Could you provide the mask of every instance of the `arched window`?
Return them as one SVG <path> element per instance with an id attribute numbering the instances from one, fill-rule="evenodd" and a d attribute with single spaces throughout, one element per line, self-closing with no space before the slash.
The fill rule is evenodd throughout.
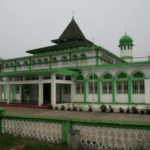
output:
<path id="1" fill-rule="evenodd" d="M 78 66 L 79 61 L 78 60 L 78 56 L 77 55 L 73 55 L 72 58 L 72 66 Z"/>
<path id="2" fill-rule="evenodd" d="M 83 94 L 84 92 L 84 76 L 82 75 L 80 75 L 76 77 L 76 94 Z"/>
<path id="3" fill-rule="evenodd" d="M 96 74 L 90 73 L 91 74 L 87 75 L 88 85 L 89 89 L 88 87 L 89 91 L 89 93 L 92 94 L 92 93 L 96 94 L 97 92 L 97 86 L 98 76 Z"/>
<path id="4" fill-rule="evenodd" d="M 31 60 L 32 68 L 32 69 L 36 69 L 36 65 L 37 67 L 35 60 Z"/>
<path id="5" fill-rule="evenodd" d="M 144 81 L 145 77 L 144 73 L 140 71 L 135 71 L 131 74 L 132 84 L 132 93 L 134 94 L 145 93 L 145 85 Z"/>
<path id="6" fill-rule="evenodd" d="M 80 65 L 83 66 L 87 65 L 87 58 L 85 54 L 81 54 L 80 57 Z"/>
<path id="7" fill-rule="evenodd" d="M 128 92 L 128 74 L 125 72 L 121 72 L 117 73 L 116 77 L 116 81 L 117 93 L 120 94 L 127 94 Z"/>
<path id="8" fill-rule="evenodd" d="M 48 59 L 46 58 L 43 60 L 44 64 L 44 68 L 48 68 L 49 66 Z"/>
<path id="9" fill-rule="evenodd" d="M 22 69 L 21 68 L 20 62 L 16 62 L 16 69 L 17 71 Z"/>
<path id="10" fill-rule="evenodd" d="M 107 72 L 105 73 L 103 73 L 100 78 L 100 79 L 102 82 L 101 81 L 102 85 L 102 93 L 104 94 L 108 94 L 112 93 L 112 74 L 111 74 Z"/>
<path id="11" fill-rule="evenodd" d="M 68 66 L 68 61 L 66 56 L 63 56 L 61 60 L 62 60 L 62 67 L 64 67 Z"/>
<path id="12" fill-rule="evenodd" d="M 41 69 L 42 67 L 42 60 L 40 59 L 37 60 L 38 66 L 38 68 Z"/>
<path id="13" fill-rule="evenodd" d="M 28 62 L 26 61 L 23 62 L 24 68 L 24 70 L 28 70 L 29 69 L 28 66 Z"/>
<path id="14" fill-rule="evenodd" d="M 10 67 L 13 67 L 13 63 L 10 63 Z"/>
<path id="15" fill-rule="evenodd" d="M 54 57 L 52 59 L 52 66 L 53 68 L 57 68 L 58 62 L 57 64 L 57 59 L 58 58 Z"/>
<path id="16" fill-rule="evenodd" d="M 9 71 L 14 71 L 13 63 L 10 63 Z"/>

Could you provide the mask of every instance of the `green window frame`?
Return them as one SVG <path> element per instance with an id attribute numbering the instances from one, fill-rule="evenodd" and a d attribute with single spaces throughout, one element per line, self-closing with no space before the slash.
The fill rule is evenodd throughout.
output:
<path id="1" fill-rule="evenodd" d="M 112 92 L 112 82 L 110 81 L 104 81 L 106 82 L 102 82 L 102 93 L 105 94 L 111 94 Z"/>
<path id="2" fill-rule="evenodd" d="M 64 94 L 70 94 L 71 92 L 71 88 L 69 84 L 65 84 L 64 86 L 63 84 L 63 88 Z"/>
<path id="3" fill-rule="evenodd" d="M 116 84 L 117 90 L 117 94 L 127 94 L 128 92 L 128 81 L 117 81 Z"/>
<path id="4" fill-rule="evenodd" d="M 135 94 L 144 94 L 145 92 L 145 85 L 144 81 L 132 81 L 132 93 Z"/>
<path id="5" fill-rule="evenodd" d="M 94 89 L 93 86 L 93 82 L 89 82 L 88 85 L 89 89 L 88 87 L 89 90 L 89 94 L 97 94 L 97 90 L 98 92 L 97 88 L 98 90 L 97 82 L 94 82 Z M 93 90 L 94 90 L 94 91 L 93 92 Z"/>
<path id="6" fill-rule="evenodd" d="M 76 94 L 84 94 L 84 83 L 82 82 L 78 83 L 77 81 L 76 86 Z"/>
<path id="7" fill-rule="evenodd" d="M 16 94 L 19 94 L 20 93 L 19 86 L 20 85 L 16 85 Z"/>
<path id="8" fill-rule="evenodd" d="M 126 50 L 126 45 L 124 45 L 124 50 Z"/>
<path id="9" fill-rule="evenodd" d="M 130 50 L 130 45 L 128 45 L 128 50 Z"/>

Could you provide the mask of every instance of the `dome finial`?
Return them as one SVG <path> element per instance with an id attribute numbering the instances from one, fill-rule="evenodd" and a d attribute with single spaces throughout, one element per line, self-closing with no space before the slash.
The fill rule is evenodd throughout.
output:
<path id="1" fill-rule="evenodd" d="M 72 20 L 74 20 L 74 12 L 72 12 Z"/>
<path id="2" fill-rule="evenodd" d="M 126 32 L 126 28 L 125 31 L 125 35 L 127 35 Z"/>

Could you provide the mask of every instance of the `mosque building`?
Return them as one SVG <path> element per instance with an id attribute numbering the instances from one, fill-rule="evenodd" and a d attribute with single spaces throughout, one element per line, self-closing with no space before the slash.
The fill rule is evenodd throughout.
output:
<path id="1" fill-rule="evenodd" d="M 120 57 L 117 56 L 101 46 L 99 46 L 88 40 L 81 31 L 74 18 L 73 17 L 70 23 L 58 39 L 52 40 L 53 46 L 44 47 L 27 51 L 26 52 L 33 55 L 23 57 L 7 59 L 0 59 L 1 66 L 0 79 L 0 101 L 9 104 L 12 102 L 37 102 L 39 106 L 46 103 L 50 103 L 55 106 L 60 103 L 65 103 L 72 102 L 88 104 L 92 103 L 99 104 L 105 103 L 106 104 L 115 104 L 117 105 L 122 104 L 133 105 L 131 104 L 145 105 L 150 104 L 150 60 L 138 62 L 133 62 L 133 39 L 126 34 L 119 40 Z"/>

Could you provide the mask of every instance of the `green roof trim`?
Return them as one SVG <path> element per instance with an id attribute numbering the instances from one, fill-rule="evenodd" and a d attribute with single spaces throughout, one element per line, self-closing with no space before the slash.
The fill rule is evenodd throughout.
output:
<path id="1" fill-rule="evenodd" d="M 21 71 L 10 72 L 6 72 L 0 73 L 0 77 L 7 76 L 14 76 L 23 75 L 32 74 L 36 74 L 51 73 L 61 73 L 71 75 L 79 75 L 80 73 L 76 71 L 71 71 L 71 70 L 55 68 L 56 69 L 43 69 L 35 70 Z"/>
<path id="2" fill-rule="evenodd" d="M 1 62 L 3 62 L 15 60 L 27 59 L 32 58 L 43 56 L 53 55 L 56 54 L 60 54 L 72 52 L 82 51 L 91 50 L 94 48 L 92 47 L 84 47 L 86 48 L 75 49 L 63 50 L 65 51 L 61 50 L 63 51 L 53 52 L 43 54 L 39 54 L 32 56 L 28 56 L 16 58 L 1 60 L 0 61 Z M 99 49 L 99 47 L 102 52 L 106 52 L 106 53 L 111 55 L 112 56 L 113 56 L 118 59 L 122 62 L 127 62 L 123 60 L 119 57 L 109 51 L 104 48 L 100 46 L 95 46 L 94 49 Z"/>
<path id="3" fill-rule="evenodd" d="M 144 65 L 150 65 L 150 61 L 145 61 L 141 62 L 134 62 L 126 63 L 128 62 L 124 63 L 110 64 L 95 65 L 94 68 L 102 68 L 113 67 L 117 67 L 121 66 L 119 67 L 125 66 L 129 66 Z M 63 69 L 92 69 L 93 67 L 93 65 L 89 65 L 87 66 L 70 67 L 66 67 Z"/>

